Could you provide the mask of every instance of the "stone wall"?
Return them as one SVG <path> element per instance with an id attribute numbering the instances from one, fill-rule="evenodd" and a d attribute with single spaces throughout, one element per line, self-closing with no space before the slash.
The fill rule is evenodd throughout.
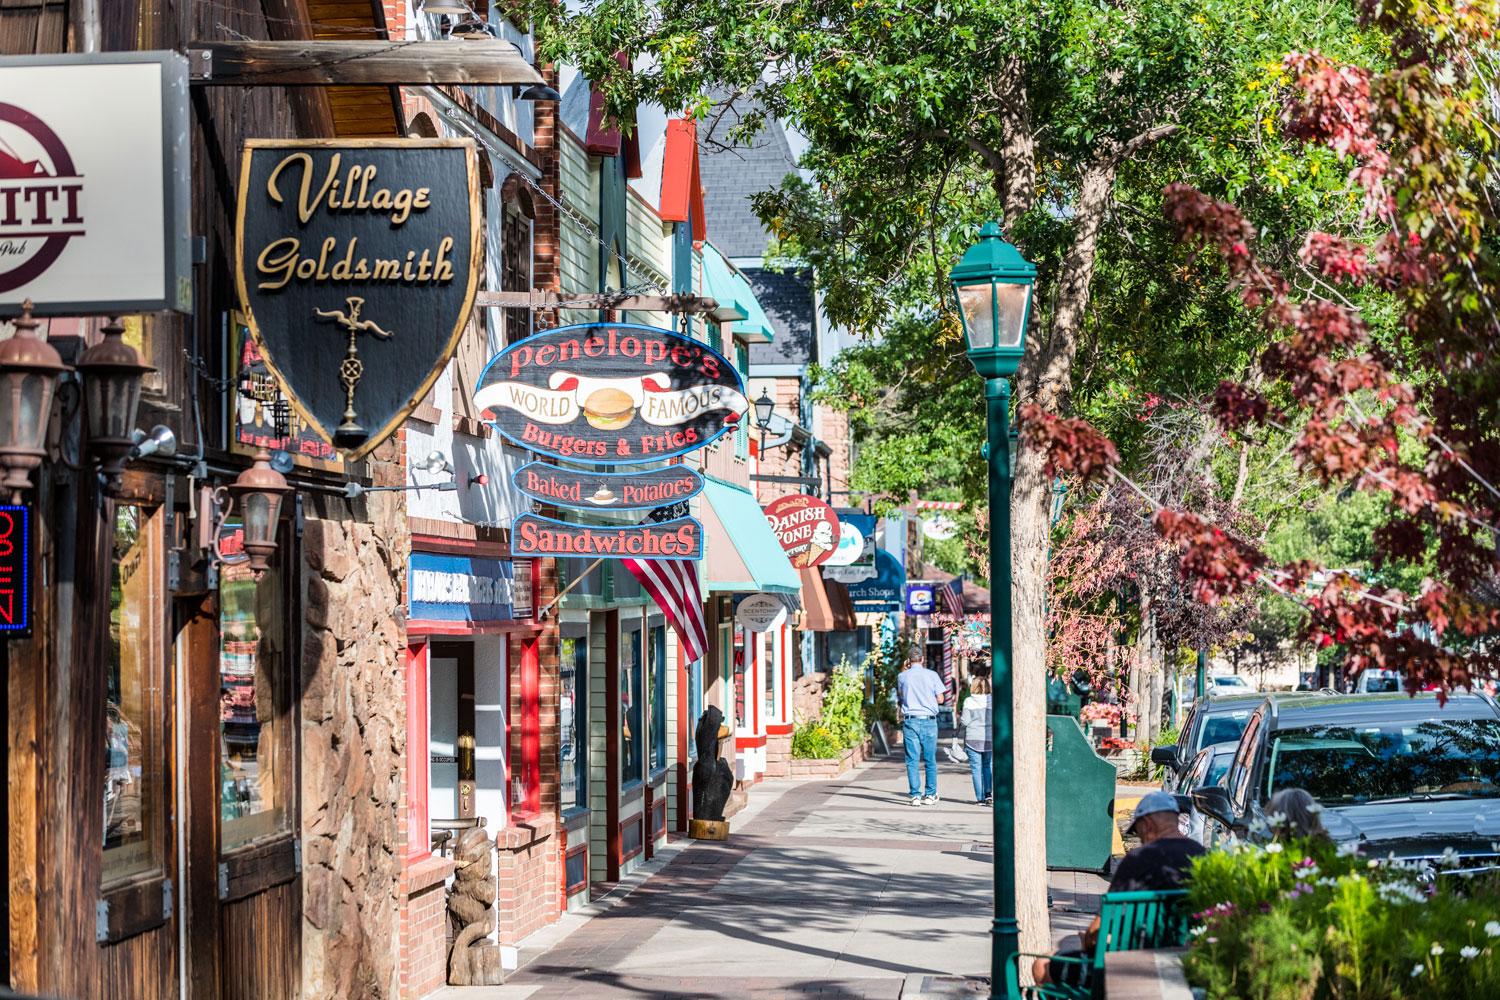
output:
<path id="1" fill-rule="evenodd" d="M 400 963 L 398 947 L 406 834 L 402 792 L 406 743 L 405 676 L 405 624 L 401 605 L 404 573 L 410 546 L 402 494 L 373 494 L 361 501 L 304 493 L 302 702 L 303 996 L 307 1000 L 384 1000 L 400 995 Z M 369 466 L 376 486 L 400 482 L 400 444 L 393 440 L 378 448 Z"/>

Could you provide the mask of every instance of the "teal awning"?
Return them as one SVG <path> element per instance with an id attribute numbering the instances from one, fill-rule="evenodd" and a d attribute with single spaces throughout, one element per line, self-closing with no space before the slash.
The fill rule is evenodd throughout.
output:
<path id="1" fill-rule="evenodd" d="M 747 490 L 708 478 L 703 495 L 702 515 L 707 547 L 705 566 L 708 590 L 722 592 L 767 592 L 796 595 L 800 590 L 801 582 L 757 501 Z"/>
<path id="2" fill-rule="evenodd" d="M 735 310 L 741 317 L 731 325 L 732 332 L 748 343 L 770 343 L 774 338 L 774 331 L 767 315 L 755 295 L 747 279 L 730 265 L 711 244 L 704 244 L 702 253 L 705 295 L 716 300 L 721 307 Z"/>

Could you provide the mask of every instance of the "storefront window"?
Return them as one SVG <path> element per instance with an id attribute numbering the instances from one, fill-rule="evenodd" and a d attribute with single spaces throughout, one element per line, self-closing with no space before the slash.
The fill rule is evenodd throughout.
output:
<path id="1" fill-rule="evenodd" d="M 642 750 L 643 727 L 642 712 L 642 632 L 640 623 L 622 630 L 620 650 L 620 679 L 621 761 L 621 784 L 626 785 L 642 780 L 643 755 Z"/>
<path id="2" fill-rule="evenodd" d="M 153 869 L 158 862 L 156 831 L 162 799 L 161 704 L 159 649 L 161 638 L 160 571 L 159 522 L 142 508 L 122 504 L 116 507 L 111 565 L 111 602 L 107 655 L 103 864 L 104 883 Z"/>
<path id="3" fill-rule="evenodd" d="M 774 640 L 771 633 L 764 633 L 756 638 L 761 646 L 760 662 L 762 666 L 764 693 L 764 717 L 768 722 L 776 718 L 775 705 L 775 695 L 776 675 L 780 666 L 773 661 Z"/>
<path id="4" fill-rule="evenodd" d="M 698 721 L 703 711 L 703 662 L 699 660 L 693 662 L 687 670 L 688 690 L 688 761 L 696 761 L 697 753 L 695 737 Z"/>
<path id="5" fill-rule="evenodd" d="M 750 729 L 752 724 L 747 712 L 748 701 L 747 696 L 748 661 L 749 653 L 744 640 L 745 636 L 744 630 L 737 625 L 734 630 L 733 659 L 734 694 L 734 714 L 737 728 Z"/>
<path id="6" fill-rule="evenodd" d="M 563 812 L 587 806 L 587 701 L 588 681 L 587 638 L 586 633 L 576 636 L 565 636 L 561 639 L 559 671 L 560 675 L 560 741 L 559 745 L 560 807 Z"/>
<path id="7" fill-rule="evenodd" d="M 219 603 L 221 848 L 226 850 L 286 829 L 288 791 L 283 778 L 291 772 L 282 747 L 286 698 L 282 687 L 285 683 L 282 586 L 279 574 L 269 571 L 257 582 L 246 558 L 231 556 L 220 569 Z M 241 551 L 242 527 L 237 521 L 226 524 L 219 548 L 227 554 Z"/>
<path id="8" fill-rule="evenodd" d="M 649 661 L 652 675 L 651 724 L 652 747 L 651 752 L 651 767 L 653 772 L 663 769 L 667 766 L 667 715 L 666 692 L 667 685 L 666 648 L 666 631 L 664 625 L 654 625 L 649 630 Z"/>

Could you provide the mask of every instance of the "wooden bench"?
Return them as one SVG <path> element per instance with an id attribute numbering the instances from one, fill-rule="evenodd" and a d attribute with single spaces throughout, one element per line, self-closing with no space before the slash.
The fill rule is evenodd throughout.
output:
<path id="1" fill-rule="evenodd" d="M 1184 890 L 1105 893 L 1102 899 L 1099 932 L 1092 957 L 1043 956 L 1018 953 L 1011 955 L 1005 967 L 1007 1000 L 1104 1000 L 1105 958 L 1110 952 L 1176 947 L 1185 944 L 1188 918 L 1183 902 L 1186 894 Z M 1063 975 L 1081 985 L 1069 985 L 1055 982 L 1030 986 L 1020 985 L 1021 961 L 1040 957 L 1051 959 L 1054 976 L 1066 965 L 1078 966 L 1075 975 Z"/>

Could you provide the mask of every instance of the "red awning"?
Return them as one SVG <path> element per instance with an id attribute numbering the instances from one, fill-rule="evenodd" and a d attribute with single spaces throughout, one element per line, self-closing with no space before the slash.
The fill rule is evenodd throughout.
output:
<path id="1" fill-rule="evenodd" d="M 846 585 L 836 581 L 825 580 L 824 584 L 833 611 L 834 631 L 850 631 L 859 627 L 855 612 Z"/>
<path id="2" fill-rule="evenodd" d="M 819 632 L 830 632 L 835 628 L 834 614 L 821 572 L 815 568 L 805 568 L 797 570 L 802 584 L 800 589 L 802 608 L 801 628 L 806 631 Z"/>

